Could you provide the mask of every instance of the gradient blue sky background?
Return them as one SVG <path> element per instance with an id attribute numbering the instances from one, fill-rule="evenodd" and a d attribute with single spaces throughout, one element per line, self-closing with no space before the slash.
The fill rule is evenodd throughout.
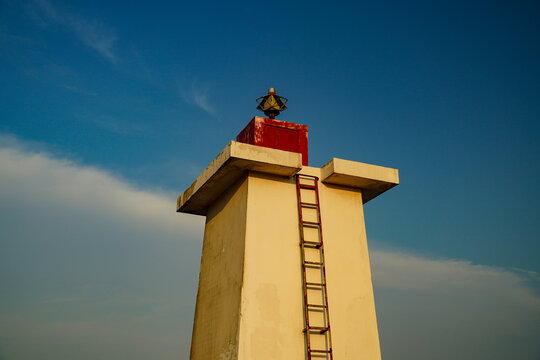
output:
<path id="1" fill-rule="evenodd" d="M 175 199 L 256 113 L 254 100 L 272 86 L 291 101 L 280 119 L 309 125 L 310 166 L 320 166 L 335 157 L 400 168 L 401 185 L 366 206 L 366 222 L 372 258 L 382 351 L 384 359 L 538 359 L 540 355 L 540 243 L 539 160 L 540 38 L 540 5 L 535 1 L 373 2 L 133 2 L 64 2 L 56 0 L 0 1 L 0 359 L 102 359 L 144 358 L 187 359 L 197 280 L 203 219 L 174 213 Z"/>

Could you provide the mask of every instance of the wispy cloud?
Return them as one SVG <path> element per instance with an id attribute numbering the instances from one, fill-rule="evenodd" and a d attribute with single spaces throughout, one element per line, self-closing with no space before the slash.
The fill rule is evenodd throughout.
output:
<path id="1" fill-rule="evenodd" d="M 175 199 L 168 198 L 166 195 L 142 190 L 112 174 L 100 169 L 88 166 L 82 166 L 69 160 L 55 157 L 44 151 L 34 152 L 24 143 L 11 136 L 1 135 L 0 140 L 0 193 L 4 198 L 3 202 L 14 201 L 20 196 L 40 204 L 46 203 L 55 208 L 70 208 L 93 212 L 113 218 L 121 222 L 142 221 L 148 225 L 152 224 L 164 230 L 175 232 L 186 233 L 186 229 L 195 230 L 199 223 L 186 219 L 186 215 L 182 216 L 175 213 Z"/>
<path id="2" fill-rule="evenodd" d="M 75 86 L 69 85 L 62 85 L 63 88 L 70 92 L 83 95 L 92 96 L 97 96 L 97 93 L 93 92 L 90 92 L 79 88 Z"/>
<path id="3" fill-rule="evenodd" d="M 175 198 L 160 192 L 141 189 L 102 169 L 83 165 L 49 152 L 40 144 L 21 142 L 16 137 L 0 135 L 0 258 L 0 335 L 2 350 L 6 358 L 79 359 L 155 358 L 166 359 L 187 358 L 197 282 L 201 240 L 204 221 L 202 217 L 175 213 Z M 29 338 L 40 340 L 31 347 L 25 345 Z"/>
<path id="4" fill-rule="evenodd" d="M 180 93 L 181 98 L 187 103 L 195 106 L 206 112 L 212 116 L 216 117 L 216 112 L 214 108 L 211 104 L 209 100 L 209 88 L 205 86 L 204 87 L 194 82 L 191 86 L 187 88 L 181 88 Z"/>
<path id="5" fill-rule="evenodd" d="M 540 298 L 536 289 L 540 284 L 535 272 L 472 264 L 468 261 L 436 259 L 395 251 L 372 250 L 370 254 L 373 272 L 373 279 L 383 358 L 390 359 L 505 359 L 513 358 L 528 359 L 537 359 L 540 354 L 536 341 L 540 336 Z"/>
<path id="6" fill-rule="evenodd" d="M 116 32 L 110 27 L 97 20 L 91 20 L 60 10 L 55 7 L 47 0 L 34 0 L 34 6 L 31 11 L 33 18 L 43 25 L 48 20 L 64 26 L 74 33 L 81 42 L 111 62 L 116 63 L 118 58 L 114 50 L 117 39 Z"/>
<path id="7" fill-rule="evenodd" d="M 141 135 L 149 136 L 153 134 L 153 129 L 144 125 L 134 120 L 128 121 L 110 116 L 104 115 L 98 115 L 76 114 L 75 117 L 80 120 L 94 125 L 111 133 L 124 136 Z"/>

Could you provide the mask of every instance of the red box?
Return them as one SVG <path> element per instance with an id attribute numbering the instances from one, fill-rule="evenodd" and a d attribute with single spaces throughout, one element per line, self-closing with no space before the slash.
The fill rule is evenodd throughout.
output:
<path id="1" fill-rule="evenodd" d="M 236 141 L 249 144 L 298 153 L 302 153 L 302 165 L 308 166 L 308 125 L 298 124 L 272 119 L 255 116 L 237 136 Z"/>

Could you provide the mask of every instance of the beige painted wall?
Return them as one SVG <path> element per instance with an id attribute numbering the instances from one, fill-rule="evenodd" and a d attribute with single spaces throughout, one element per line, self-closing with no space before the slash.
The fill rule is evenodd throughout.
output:
<path id="1" fill-rule="evenodd" d="M 246 226 L 246 219 L 248 188 L 247 176 L 238 181 L 225 192 L 209 207 L 206 219 L 198 292 L 192 339 L 190 360 L 207 360 L 211 359 L 228 360 L 237 359 L 238 337 L 238 325 L 240 310 L 240 299 L 243 273 L 244 241 Z"/>
<path id="2" fill-rule="evenodd" d="M 296 189 L 294 178 L 251 172 L 248 177 L 240 181 L 209 208 L 204 240 L 199 289 L 195 319 L 191 359 L 287 360 L 306 359 L 303 329 L 303 299 Z M 372 286 L 363 214 L 362 196 L 360 190 L 319 183 L 326 263 L 328 298 L 334 355 L 334 359 L 380 360 L 380 353 Z M 320 176 L 320 169 L 304 167 L 300 173 Z"/>
<path id="3" fill-rule="evenodd" d="M 320 187 L 321 207 L 326 263 L 328 298 L 332 331 L 332 337 L 335 359 L 381 359 L 370 267 L 363 212 L 362 197 L 360 190 L 347 188 L 331 185 L 324 185 Z"/>
<path id="4" fill-rule="evenodd" d="M 248 219 L 246 237 L 244 285 L 242 296 L 239 360 L 257 360 L 304 359 L 304 337 L 301 331 L 303 326 L 302 287 L 298 220 L 294 179 L 256 173 L 251 173 L 249 178 Z"/>

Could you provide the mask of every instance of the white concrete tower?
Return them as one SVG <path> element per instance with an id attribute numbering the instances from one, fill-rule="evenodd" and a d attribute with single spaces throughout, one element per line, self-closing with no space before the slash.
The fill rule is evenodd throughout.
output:
<path id="1" fill-rule="evenodd" d="M 334 158 L 321 168 L 307 166 L 307 126 L 259 117 L 255 117 L 235 140 L 231 141 L 184 193 L 178 198 L 177 211 L 206 216 L 202 256 L 191 349 L 191 360 L 303 360 L 307 359 L 376 360 L 381 358 L 363 212 L 365 203 L 398 184 L 398 170 Z M 297 175 L 309 175 L 298 179 Z"/>

